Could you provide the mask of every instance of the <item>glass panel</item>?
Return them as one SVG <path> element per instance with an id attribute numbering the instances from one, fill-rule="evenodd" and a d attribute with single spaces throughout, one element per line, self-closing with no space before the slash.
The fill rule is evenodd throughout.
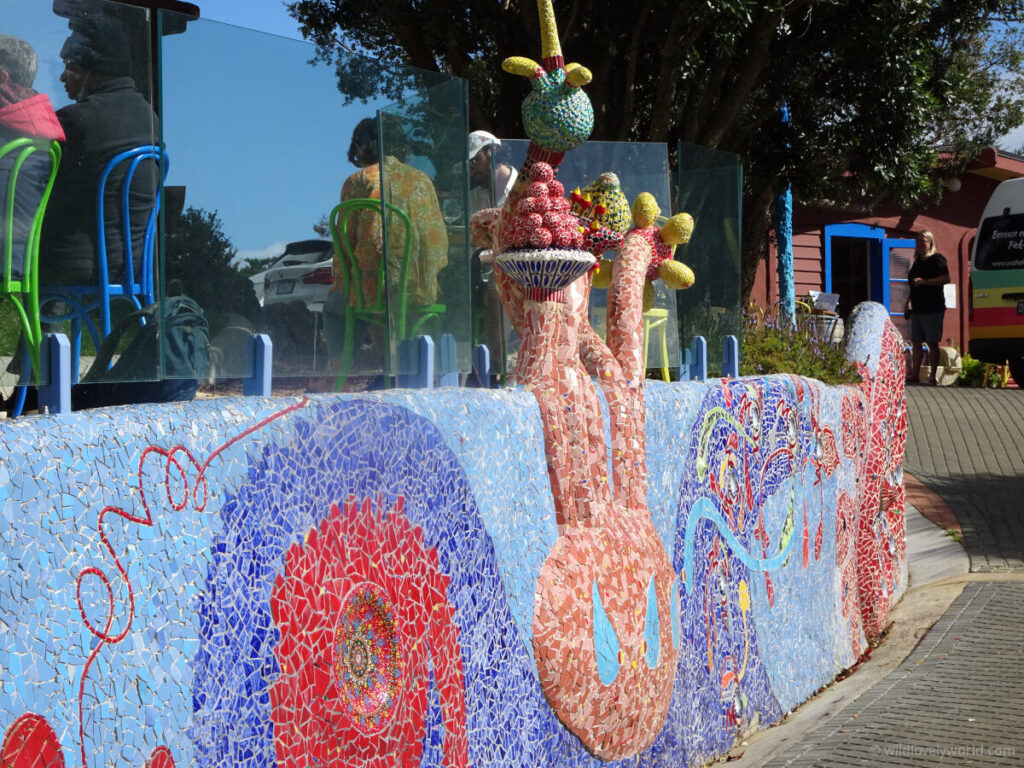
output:
<path id="1" fill-rule="evenodd" d="M 438 348 L 444 335 L 449 333 L 456 342 L 456 369 L 467 373 L 471 367 L 470 263 L 467 221 L 466 89 L 463 80 L 450 80 L 381 110 L 377 118 L 384 158 L 381 179 L 383 198 L 409 216 L 408 265 L 403 285 L 401 264 L 406 257 L 407 229 L 401 216 L 388 216 L 383 233 L 389 260 L 388 285 L 391 349 L 396 350 L 403 337 L 410 339 L 420 334 L 430 334 Z M 399 355 L 390 369 L 402 374 L 416 373 L 416 356 Z"/>
<path id="2" fill-rule="evenodd" d="M 582 188 L 598 179 L 602 173 L 612 171 L 618 176 L 621 188 L 630 204 L 640 192 L 647 192 L 653 195 L 661 208 L 663 216 L 672 215 L 667 145 L 658 143 L 589 142 L 567 154 L 558 171 L 558 177 L 565 187 L 567 194 L 577 187 Z M 649 329 L 646 365 L 649 371 L 676 368 L 679 363 L 679 344 L 677 335 L 669 330 L 677 327 L 676 304 L 673 295 L 660 281 L 655 281 L 655 303 L 644 317 Z M 516 168 L 521 166 L 528 144 L 526 140 L 503 140 L 495 155 L 495 162 L 508 164 Z M 607 290 L 593 289 L 591 297 L 591 325 L 604 336 Z M 511 331 L 506 331 L 506 352 L 513 355 L 518 345 Z M 677 247 L 675 257 L 690 265 L 688 245 Z M 488 315 L 488 327 L 505 317 Z M 474 296 L 477 308 L 483 304 L 482 299 Z"/>
<path id="3" fill-rule="evenodd" d="M 0 108 L 21 101 L 32 120 L 18 122 L 9 111 L 0 116 L 0 145 L 22 136 L 58 140 L 62 157 L 41 223 L 36 278 L 41 296 L 43 331 L 63 331 L 73 338 L 72 317 L 80 319 L 85 329 L 79 362 L 83 374 L 120 381 L 156 378 L 159 374 L 158 315 L 153 315 L 148 332 L 143 333 L 137 320 L 124 321 L 125 336 L 117 332 L 122 319 L 141 305 L 150 304 L 155 290 L 147 232 L 154 226 L 159 174 L 154 160 L 143 158 L 110 165 L 123 152 L 156 144 L 156 118 L 152 105 L 153 88 L 149 10 L 98 0 L 58 0 L 52 4 L 35 0 L 0 0 L 0 33 L 21 39 L 34 49 L 34 55 L 18 55 L 25 66 L 7 80 L 0 94 Z M 31 279 L 32 267 L 25 268 L 28 243 L 26 220 L 40 207 L 50 163 L 39 151 L 22 165 L 14 179 L 13 165 L 0 160 L 0 188 L 12 190 L 13 202 L 10 229 L 21 253 L 12 262 L 21 266 L 22 289 Z M 0 301 L 0 380 L 9 387 L 26 368 L 25 357 L 16 351 L 22 331 L 11 301 Z M 108 335 L 110 369 L 96 362 L 98 350 Z M 101 285 L 109 286 L 110 302 L 99 299 Z M 138 331 L 141 340 L 129 347 L 128 339 Z M 102 203 L 103 227 L 95 224 Z"/>
<path id="4" fill-rule="evenodd" d="M 677 197 L 678 209 L 689 213 L 695 218 L 695 229 L 684 259 L 695 273 L 695 285 L 689 289 L 678 293 L 679 333 L 687 347 L 694 336 L 701 335 L 707 340 L 709 377 L 721 375 L 723 339 L 727 335 L 735 335 L 742 343 L 741 268 L 741 215 L 742 165 L 739 155 L 680 142 L 678 147 L 679 169 Z"/>
<path id="5" fill-rule="evenodd" d="M 249 376 L 248 341 L 253 332 L 268 333 L 273 343 L 275 387 L 332 389 L 347 348 L 351 351 L 357 373 L 371 373 L 384 367 L 374 355 L 378 333 L 373 323 L 354 323 L 350 343 L 345 346 L 346 291 L 339 261 L 336 270 L 329 215 L 341 199 L 343 184 L 359 170 L 350 152 L 356 126 L 395 99 L 450 80 L 411 70 L 388 70 L 343 53 L 332 65 L 317 60 L 314 45 L 204 20 L 190 21 L 184 33 L 162 37 L 162 131 L 172 162 L 167 182 L 165 283 L 168 296 L 181 292 L 200 303 L 211 325 L 210 378 L 214 381 Z M 339 80 L 350 84 L 355 76 L 367 83 L 366 98 L 354 101 L 339 90 Z M 464 135 L 464 124 L 450 111 L 439 111 L 437 121 Z M 386 82 L 388 97 L 373 98 L 374 77 Z M 182 19 L 161 11 L 163 26 Z"/>

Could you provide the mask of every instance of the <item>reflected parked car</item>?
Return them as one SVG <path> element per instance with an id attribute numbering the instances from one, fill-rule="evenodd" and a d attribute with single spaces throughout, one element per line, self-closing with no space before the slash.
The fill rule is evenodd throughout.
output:
<path id="1" fill-rule="evenodd" d="M 284 253 L 263 275 L 263 306 L 301 301 L 313 312 L 321 312 L 332 283 L 333 244 L 330 240 L 314 239 L 288 243 Z"/>

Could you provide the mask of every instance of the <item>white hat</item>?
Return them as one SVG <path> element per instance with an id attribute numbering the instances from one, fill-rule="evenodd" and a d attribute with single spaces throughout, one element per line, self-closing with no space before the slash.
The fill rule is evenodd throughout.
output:
<path id="1" fill-rule="evenodd" d="M 472 159 L 483 148 L 490 145 L 497 146 L 501 146 L 501 141 L 491 133 L 481 130 L 470 132 L 468 139 L 468 159 Z"/>

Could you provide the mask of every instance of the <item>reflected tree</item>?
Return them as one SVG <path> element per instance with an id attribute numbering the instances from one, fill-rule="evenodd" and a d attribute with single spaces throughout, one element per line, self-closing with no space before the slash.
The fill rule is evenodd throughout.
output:
<path id="1" fill-rule="evenodd" d="M 217 213 L 189 207 L 174 219 L 167 222 L 167 233 L 164 243 L 164 255 L 166 290 L 167 295 L 184 294 L 196 301 L 206 313 L 213 334 L 224 325 L 228 313 L 244 316 L 253 325 L 258 325 L 261 310 L 249 278 L 236 264 L 237 250 L 223 232 L 222 223 Z"/>

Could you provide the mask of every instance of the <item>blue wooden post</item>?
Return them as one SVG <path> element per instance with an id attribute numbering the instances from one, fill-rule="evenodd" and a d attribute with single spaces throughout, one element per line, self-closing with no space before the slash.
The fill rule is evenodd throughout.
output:
<path id="1" fill-rule="evenodd" d="M 490 388 L 491 384 L 490 375 L 490 353 L 487 344 L 477 344 L 474 350 L 473 363 L 474 372 L 478 380 L 483 388 Z"/>
<path id="2" fill-rule="evenodd" d="M 47 356 L 49 370 L 48 383 L 38 385 L 38 403 L 40 414 L 45 410 L 50 414 L 71 414 L 71 346 L 66 334 L 45 334 L 43 341 L 43 354 Z"/>
<path id="3" fill-rule="evenodd" d="M 248 378 L 243 379 L 243 394 L 249 396 L 257 396 L 270 397 L 272 390 L 272 342 L 269 336 L 265 334 L 254 334 L 249 341 L 248 352 L 251 374 Z"/>
<path id="4" fill-rule="evenodd" d="M 439 364 L 439 387 L 459 386 L 459 376 L 455 337 L 451 334 L 442 334 L 438 350 Z"/>
<path id="5" fill-rule="evenodd" d="M 795 316 L 795 293 L 793 251 L 792 244 L 793 222 L 793 199 L 791 186 L 787 184 L 786 188 L 777 195 L 775 202 L 775 227 L 777 247 L 777 278 L 778 276 L 780 313 L 788 322 L 792 322 Z M 788 127 L 790 120 L 788 104 L 784 102 L 781 106 L 781 118 L 784 125 Z M 786 148 L 790 146 L 787 141 Z"/>
<path id="6" fill-rule="evenodd" d="M 730 378 L 738 378 L 739 374 L 740 346 L 737 337 L 733 335 L 727 335 L 723 340 L 723 351 L 722 376 Z"/>
<path id="7" fill-rule="evenodd" d="M 707 377 L 707 343 L 705 338 L 701 336 L 694 336 L 691 346 L 692 357 L 688 371 L 688 378 L 692 381 L 705 381 Z"/>
<path id="8" fill-rule="evenodd" d="M 400 371 L 408 371 L 408 373 L 399 373 L 398 380 L 399 387 L 410 388 L 434 388 L 434 367 L 435 345 L 431 337 L 425 335 L 421 335 L 413 340 L 402 340 L 399 344 Z"/>

